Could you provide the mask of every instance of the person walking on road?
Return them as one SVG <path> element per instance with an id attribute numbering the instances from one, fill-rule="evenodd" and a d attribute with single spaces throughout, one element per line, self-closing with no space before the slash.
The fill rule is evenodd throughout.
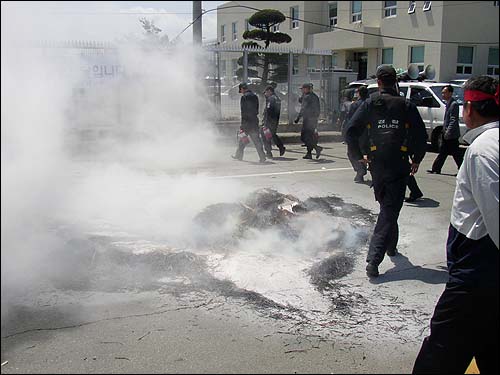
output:
<path id="1" fill-rule="evenodd" d="M 452 156 L 458 168 L 460 168 L 463 160 L 463 156 L 460 150 L 459 145 L 460 130 L 459 125 L 459 104 L 453 97 L 453 86 L 447 85 L 442 89 L 441 93 L 443 98 L 446 102 L 446 107 L 443 124 L 442 144 L 438 155 L 434 161 L 431 169 L 426 171 L 429 173 L 440 174 L 444 164 L 448 155 Z"/>
<path id="2" fill-rule="evenodd" d="M 424 339 L 413 368 L 413 374 L 434 373 L 464 373 L 474 356 L 480 374 L 499 373 L 499 338 L 498 334 L 499 322 L 499 122 L 500 109 L 499 104 L 499 82 L 491 77 L 481 76 L 468 80 L 464 85 L 464 97 L 463 118 L 469 131 L 463 137 L 469 143 L 463 162 L 458 172 L 446 247 L 449 278 L 444 291 L 438 301 L 430 322 L 430 335 Z"/>
<path id="3" fill-rule="evenodd" d="M 307 152 L 303 159 L 312 159 L 312 150 L 316 150 L 316 160 L 320 157 L 323 147 L 318 145 L 318 131 L 317 133 L 318 120 L 320 113 L 320 101 L 318 96 L 312 91 L 313 87 L 313 83 L 304 83 L 301 88 L 302 92 L 301 110 L 294 122 L 297 124 L 302 116 L 303 120 L 303 125 L 301 133 L 301 140 L 306 144 Z"/>
<path id="4" fill-rule="evenodd" d="M 352 166 L 356 174 L 353 182 L 360 183 L 364 183 L 364 177 L 367 173 L 367 167 L 366 163 L 360 161 L 350 153 L 348 147 L 347 151 L 347 155 Z M 345 126 L 346 130 L 349 126 L 349 123 L 355 112 L 368 97 L 368 90 L 366 86 L 361 86 L 356 90 L 357 94 L 358 100 L 351 104 L 349 108 L 347 116 L 345 120 L 347 125 Z"/>
<path id="5" fill-rule="evenodd" d="M 267 157 L 272 159 L 272 140 L 279 149 L 280 156 L 284 155 L 286 149 L 277 133 L 281 109 L 281 102 L 276 94 L 273 86 L 267 86 L 264 92 L 266 99 L 266 103 L 263 118 L 262 138 Z M 267 128 L 272 137 L 266 136 L 264 128 Z"/>
<path id="6" fill-rule="evenodd" d="M 375 277 L 379 275 L 378 267 L 386 254 L 394 257 L 397 253 L 397 247 L 399 233 L 398 224 L 398 216 L 403 204 L 409 175 L 418 171 L 419 165 L 425 154 L 427 136 L 425 126 L 415 105 L 400 96 L 396 88 L 396 71 L 391 65 L 380 65 L 376 73 L 379 91 L 361 104 L 351 120 L 346 133 L 346 138 L 350 154 L 359 161 L 369 163 L 375 197 L 381 207 L 375 228 L 369 246 L 366 271 L 369 277 Z M 363 158 L 359 140 L 365 132 L 368 145 L 362 147 L 369 150 L 367 159 Z"/>
<path id="7" fill-rule="evenodd" d="M 247 134 L 253 142 L 259 156 L 259 161 L 263 164 L 266 160 L 265 154 L 263 150 L 263 146 L 259 134 L 259 121 L 258 119 L 259 103 L 258 97 L 249 89 L 247 83 L 241 83 L 239 86 L 239 92 L 242 96 L 240 101 L 241 113 L 241 119 L 240 132 L 243 132 Z M 247 144 L 246 142 L 240 142 L 233 158 L 239 160 L 243 160 L 244 150 Z"/>

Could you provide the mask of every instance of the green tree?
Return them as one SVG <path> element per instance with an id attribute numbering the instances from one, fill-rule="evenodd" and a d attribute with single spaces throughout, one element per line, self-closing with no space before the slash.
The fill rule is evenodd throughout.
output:
<path id="1" fill-rule="evenodd" d="M 261 77 L 261 85 L 260 89 L 262 89 L 270 82 L 280 83 L 287 81 L 287 68 L 288 54 L 265 53 L 265 49 L 272 43 L 280 44 L 285 43 L 290 43 L 292 39 L 288 34 L 271 30 L 273 27 L 280 24 L 286 20 L 284 14 L 277 10 L 271 9 L 264 9 L 253 14 L 248 21 L 255 29 L 243 32 L 243 37 L 246 41 L 241 44 L 245 47 L 261 48 L 263 52 L 252 52 L 248 54 L 248 77 Z M 239 68 L 236 74 L 241 81 L 243 74 L 243 68 Z M 239 65 L 243 65 L 243 57 L 237 60 Z M 261 45 L 257 42 L 264 42 L 264 46 Z"/>

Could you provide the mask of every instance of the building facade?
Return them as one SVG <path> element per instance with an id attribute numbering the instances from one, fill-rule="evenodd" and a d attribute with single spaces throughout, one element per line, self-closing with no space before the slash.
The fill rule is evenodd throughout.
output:
<path id="1" fill-rule="evenodd" d="M 473 75 L 487 74 L 499 77 L 499 1 L 474 2 L 468 1 L 244 1 L 223 3 L 217 10 L 218 42 L 222 45 L 241 45 L 243 32 L 251 28 L 247 21 L 255 11 L 244 7 L 279 10 L 288 18 L 279 27 L 279 31 L 289 34 L 293 41 L 287 45 L 293 48 L 317 50 L 332 50 L 332 56 L 326 64 L 358 71 L 358 79 L 364 79 L 374 74 L 378 65 L 385 63 L 404 70 L 411 63 L 417 64 L 422 71 L 429 64 L 435 68 L 437 81 L 468 78 Z M 300 56 L 294 69 L 301 71 L 319 68 L 320 60 L 312 56 Z M 229 70 L 237 68 L 233 58 L 223 62 L 227 75 L 231 74 Z"/>

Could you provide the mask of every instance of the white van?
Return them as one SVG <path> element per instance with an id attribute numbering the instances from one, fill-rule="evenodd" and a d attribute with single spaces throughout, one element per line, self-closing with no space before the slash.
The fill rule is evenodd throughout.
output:
<path id="1" fill-rule="evenodd" d="M 398 83 L 400 91 L 400 95 L 404 96 L 416 105 L 425 124 L 429 141 L 434 150 L 438 150 L 442 142 L 442 133 L 446 102 L 442 99 L 441 92 L 444 87 L 450 83 L 439 83 L 427 81 L 403 81 Z M 463 89 L 460 85 L 452 84 L 454 89 L 453 96 L 457 101 L 459 105 L 459 123 L 461 136 L 459 140 L 460 144 L 466 144 L 462 138 L 467 129 L 462 117 L 463 103 Z M 372 84 L 368 86 L 369 95 L 375 92 L 379 89 L 377 84 Z"/>

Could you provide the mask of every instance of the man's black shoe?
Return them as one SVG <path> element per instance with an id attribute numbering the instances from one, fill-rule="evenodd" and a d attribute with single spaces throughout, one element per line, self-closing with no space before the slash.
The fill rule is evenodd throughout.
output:
<path id="1" fill-rule="evenodd" d="M 431 170 L 427 170 L 427 173 L 434 174 L 442 174 L 440 172 Z"/>
<path id="2" fill-rule="evenodd" d="M 304 157 L 303 155 L 303 159 L 312 159 L 312 157 L 311 153 L 307 153 Z"/>
<path id="3" fill-rule="evenodd" d="M 388 256 L 392 257 L 397 255 L 398 253 L 397 249 L 393 249 L 391 250 L 387 250 L 386 253 Z"/>
<path id="4" fill-rule="evenodd" d="M 286 150 L 285 146 L 284 148 L 283 146 L 280 150 L 280 156 L 283 156 Z"/>
<path id="5" fill-rule="evenodd" d="M 231 155 L 232 158 L 236 160 L 242 161 L 242 158 L 236 157 L 235 155 Z"/>
<path id="6" fill-rule="evenodd" d="M 416 196 L 412 196 L 410 195 L 407 199 L 406 197 L 405 202 L 410 203 L 414 202 L 423 197 L 423 194 L 421 194 Z"/>
<path id="7" fill-rule="evenodd" d="M 374 265 L 370 263 L 368 263 L 366 267 L 366 272 L 369 277 L 378 277 L 379 275 L 378 266 Z"/>
<path id="8" fill-rule="evenodd" d="M 270 152 L 268 152 L 267 151 L 266 156 L 268 159 L 272 159 L 273 157 L 272 153 Z"/>
<path id="9" fill-rule="evenodd" d="M 266 158 L 263 158 L 259 160 L 259 164 L 260 163 L 263 164 L 261 163 L 266 163 Z"/>
<path id="10" fill-rule="evenodd" d="M 319 159 L 320 156 L 322 151 L 323 151 L 323 147 L 319 146 L 317 146 L 316 149 L 316 159 Z"/>

